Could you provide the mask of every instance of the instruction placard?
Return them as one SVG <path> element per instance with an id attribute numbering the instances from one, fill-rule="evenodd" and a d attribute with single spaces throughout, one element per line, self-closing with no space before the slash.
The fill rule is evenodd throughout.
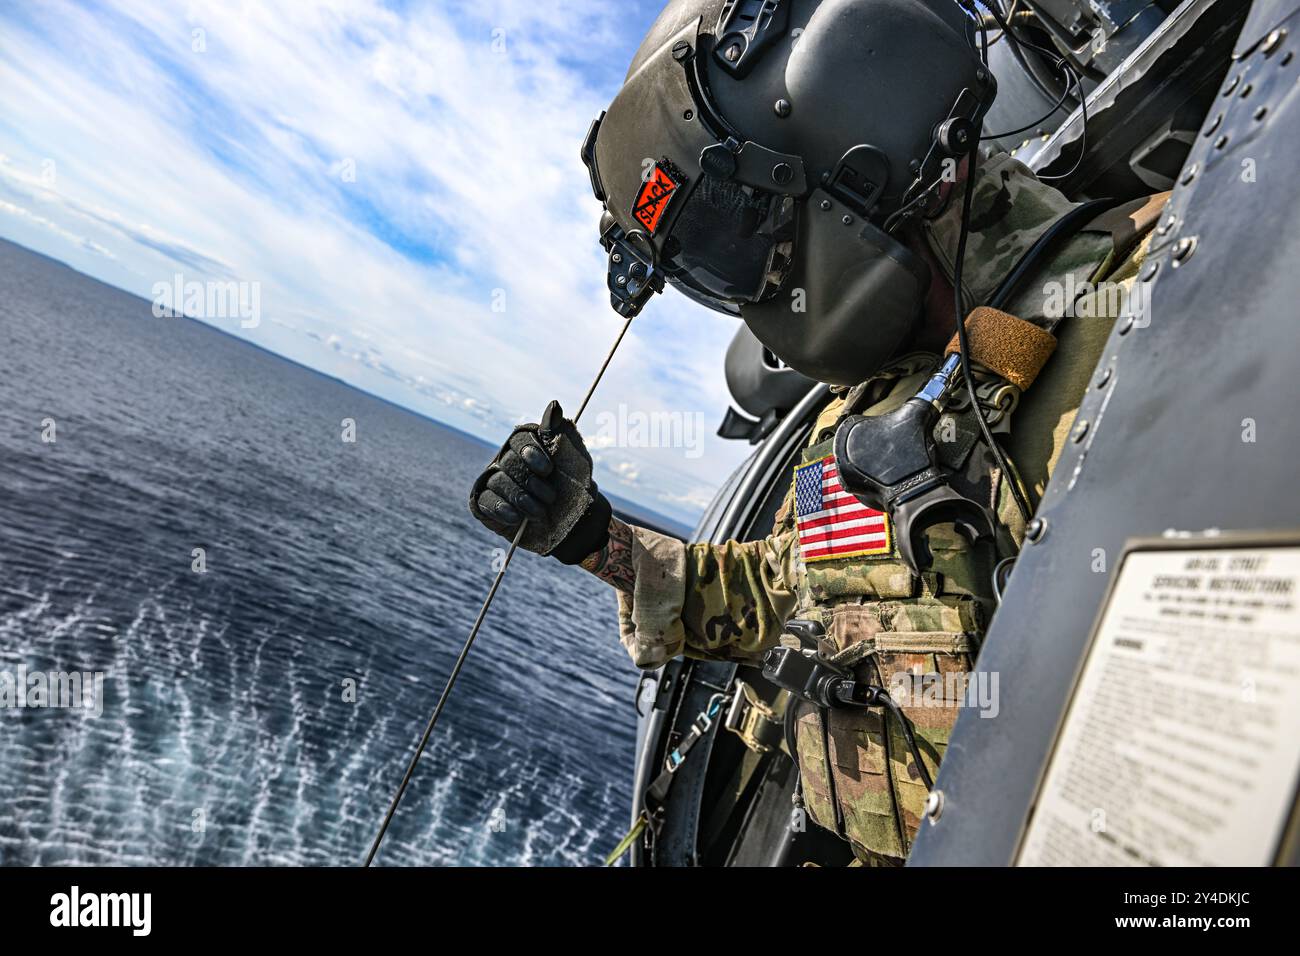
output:
<path id="1" fill-rule="evenodd" d="M 1176 547 L 1130 550 L 1124 557 L 1080 675 L 1016 860 L 1019 865 L 1157 865 L 1161 866 L 1264 865 L 1272 862 L 1295 804 L 1300 747 L 1300 546 L 1290 543 L 1257 547 Z"/>

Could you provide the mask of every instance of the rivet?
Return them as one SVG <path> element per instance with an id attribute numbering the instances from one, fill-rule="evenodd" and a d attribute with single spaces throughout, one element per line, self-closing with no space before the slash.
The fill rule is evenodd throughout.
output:
<path id="1" fill-rule="evenodd" d="M 773 168 L 771 174 L 772 179 L 776 184 L 784 186 L 792 181 L 794 173 L 792 167 L 785 163 L 778 163 Z"/>
<path id="2" fill-rule="evenodd" d="M 1112 377 L 1112 369 L 1108 366 L 1099 374 L 1095 383 L 1095 387 L 1099 389 L 1103 388 L 1108 384 Z"/>
<path id="3" fill-rule="evenodd" d="M 1293 51 L 1288 50 L 1283 56 L 1279 63 L 1280 66 L 1286 66 L 1290 64 L 1294 57 Z"/>
<path id="4" fill-rule="evenodd" d="M 1280 28 L 1272 31 L 1266 38 L 1261 47 L 1262 52 L 1267 56 L 1272 54 L 1280 45 L 1286 34 L 1286 30 Z"/>
<path id="5" fill-rule="evenodd" d="M 1090 425 L 1089 421 L 1085 419 L 1080 419 L 1075 426 L 1072 435 L 1072 440 L 1075 444 L 1081 442 L 1088 432 Z"/>
<path id="6" fill-rule="evenodd" d="M 1221 136 L 1215 141 L 1214 146 L 1215 150 L 1221 150 L 1225 148 L 1229 141 L 1229 138 L 1226 134 Z"/>
<path id="7" fill-rule="evenodd" d="M 844 225 L 851 225 L 853 221 L 852 217 L 848 215 L 844 215 L 841 220 Z"/>
<path id="8" fill-rule="evenodd" d="M 684 120 L 689 121 L 693 119 L 694 115 L 694 111 L 689 109 L 684 111 L 683 116 Z"/>
<path id="9" fill-rule="evenodd" d="M 1193 236 L 1181 238 L 1176 244 L 1172 254 L 1173 266 L 1176 267 L 1187 260 L 1194 253 L 1197 243 L 1197 239 Z"/>
<path id="10" fill-rule="evenodd" d="M 1134 326 L 1134 317 L 1131 315 L 1126 315 L 1121 318 L 1118 331 L 1119 336 L 1125 336 L 1131 331 Z"/>
<path id="11" fill-rule="evenodd" d="M 1224 114 L 1220 111 L 1210 123 L 1207 127 L 1203 135 L 1207 138 L 1211 137 L 1220 126 L 1224 118 Z"/>
<path id="12" fill-rule="evenodd" d="M 1252 83 L 1248 83 L 1241 89 L 1240 98 L 1244 99 L 1249 97 L 1255 88 Z"/>
<path id="13" fill-rule="evenodd" d="M 830 200 L 823 199 L 820 204 L 820 208 L 824 211 L 830 211 L 832 207 Z"/>
<path id="14" fill-rule="evenodd" d="M 1184 172 L 1180 181 L 1184 185 L 1189 185 L 1196 177 L 1199 171 L 1199 165 L 1193 162 Z"/>
<path id="15" fill-rule="evenodd" d="M 774 110 L 777 116 L 783 118 L 788 117 L 791 113 L 792 109 L 792 105 L 789 100 L 782 98 L 776 101 L 774 105 Z"/>
<path id="16" fill-rule="evenodd" d="M 1161 237 L 1168 235 L 1174 228 L 1177 223 L 1177 217 L 1171 214 L 1165 218 L 1157 228 L 1157 232 Z"/>
<path id="17" fill-rule="evenodd" d="M 1158 273 L 1160 268 L 1160 264 L 1159 260 L 1148 260 L 1143 265 L 1138 276 L 1140 280 L 1146 282 L 1152 281 Z"/>
<path id="18" fill-rule="evenodd" d="M 612 261 L 616 264 L 621 263 L 622 257 L 620 253 L 616 252 L 611 255 Z"/>
<path id="19" fill-rule="evenodd" d="M 1239 74 L 1231 78 L 1222 95 L 1225 97 L 1230 96 L 1235 90 L 1240 82 L 1241 78 L 1240 74 Z"/>
<path id="20" fill-rule="evenodd" d="M 1254 120 L 1259 121 L 1264 119 L 1268 112 L 1268 106 L 1261 106 L 1256 109 L 1253 115 Z"/>
<path id="21" fill-rule="evenodd" d="M 1040 541 L 1044 537 L 1047 530 L 1047 522 L 1045 518 L 1039 517 L 1035 517 L 1026 525 L 1025 532 L 1026 539 L 1033 543 Z"/>
<path id="22" fill-rule="evenodd" d="M 932 826 L 940 819 L 943 811 L 945 799 L 942 791 L 937 789 L 930 792 L 927 796 L 924 811 L 924 815 Z"/>

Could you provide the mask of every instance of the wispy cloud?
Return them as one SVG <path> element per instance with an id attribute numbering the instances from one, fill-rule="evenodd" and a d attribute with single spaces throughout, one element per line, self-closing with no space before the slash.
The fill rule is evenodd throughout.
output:
<path id="1" fill-rule="evenodd" d="M 75 198 L 60 194 L 54 185 L 58 182 L 57 163 L 48 159 L 43 161 L 44 169 L 40 176 L 14 168 L 7 157 L 0 155 L 0 190 L 27 204 L 46 207 L 58 214 L 64 214 L 106 228 L 118 238 L 158 252 L 171 261 L 207 276 L 220 278 L 231 277 L 233 267 L 188 245 L 185 241 L 165 233 L 145 223 L 132 223 L 124 220 L 112 210 L 80 202 Z M 51 231 L 67 236 L 76 235 L 54 227 L 49 221 L 25 208 L 8 204 L 6 211 L 33 219 L 51 227 Z M 110 251 L 96 244 L 90 244 L 93 249 L 110 258 L 116 258 Z"/>
<path id="2" fill-rule="evenodd" d="M 264 324 L 231 331 L 382 396 L 493 440 L 556 396 L 574 405 L 618 328 L 604 289 L 603 256 L 594 239 L 599 213 L 576 152 L 591 118 L 608 102 L 659 2 L 451 0 L 421 5 L 346 0 L 179 4 L 117 0 L 89 6 L 57 2 L 7 6 L 0 14 L 0 152 L 0 233 L 147 298 L 153 284 L 181 270 L 196 277 L 260 281 Z M 637 322 L 589 413 L 623 403 L 649 411 L 701 412 L 713 423 L 727 403 L 720 359 L 735 326 L 670 294 L 658 299 Z M 746 450 L 707 436 L 705 454 L 694 459 L 673 448 L 627 448 L 602 451 L 601 480 L 618 492 L 678 515 L 691 514 Z"/>

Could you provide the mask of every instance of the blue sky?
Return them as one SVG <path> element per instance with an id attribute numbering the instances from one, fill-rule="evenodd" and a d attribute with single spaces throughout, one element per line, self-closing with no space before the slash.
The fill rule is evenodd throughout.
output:
<path id="1" fill-rule="evenodd" d="M 119 0 L 91 4 L 45 0 L 0 6 L 0 235 L 149 299 L 155 284 L 174 279 L 258 283 L 262 322 L 242 329 L 238 317 L 208 319 L 213 325 L 364 389 L 495 442 L 557 397 L 572 411 L 619 326 L 604 289 L 604 257 L 595 239 L 599 210 L 577 153 L 590 121 L 611 99 L 660 0 L 448 0 L 388 4 L 357 0 L 195 3 Z M 749 448 L 712 436 L 728 402 L 721 359 L 736 325 L 669 292 L 657 298 L 637 321 L 585 418 L 603 487 L 676 517 L 691 518 Z M 596 433 L 592 421 L 636 420 L 638 414 L 664 414 L 685 425 L 687 440 L 652 448 L 616 429 Z"/>

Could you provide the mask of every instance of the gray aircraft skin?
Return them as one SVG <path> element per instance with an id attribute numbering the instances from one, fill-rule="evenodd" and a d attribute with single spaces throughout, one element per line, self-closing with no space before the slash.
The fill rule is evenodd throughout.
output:
<path id="1" fill-rule="evenodd" d="M 1292 489 L 1300 455 L 1300 417 L 1294 413 L 1300 358 L 1295 324 L 1300 290 L 1300 197 L 1292 180 L 1300 121 L 1294 93 L 1300 80 L 1300 0 L 1020 0 L 1003 3 L 1038 41 L 1066 49 L 1083 70 L 1086 104 L 1074 102 L 1028 132 L 990 144 L 1011 152 L 1077 201 L 1105 197 L 1123 200 L 1173 190 L 1140 278 L 1148 285 L 1151 321 L 1118 320 L 1033 526 L 1006 584 L 975 668 L 1014 686 L 995 722 L 966 709 L 959 718 L 908 865 L 1007 865 L 1014 862 L 1096 622 L 1115 573 L 1089 573 L 1085 558 L 1099 547 L 1112 557 L 1157 541 L 1174 548 L 1227 540 L 1300 540 L 1300 506 Z M 847 845 L 814 825 L 791 827 L 794 765 L 778 746 L 758 754 L 728 730 L 725 707 L 681 764 L 653 824 L 630 848 L 633 866 L 844 864 L 851 859 Z M 695 530 L 694 541 L 748 540 L 769 534 L 796 456 L 830 392 L 778 363 L 742 326 L 727 355 L 727 379 L 738 409 L 729 409 L 719 434 L 755 445 L 753 455 L 726 481 Z M 734 699 L 741 681 L 760 699 L 780 705 L 777 692 L 753 666 L 679 659 L 643 676 L 635 692 L 639 721 L 633 821 L 667 756 L 719 694 Z M 1047 113 L 1064 91 L 1050 69 L 1009 42 L 989 48 L 1000 91 L 985 130 L 1016 129 Z M 1295 797 L 1273 857 L 1274 863 L 1297 863 Z M 1243 454 L 1241 430 L 1247 418 L 1266 436 Z"/>

